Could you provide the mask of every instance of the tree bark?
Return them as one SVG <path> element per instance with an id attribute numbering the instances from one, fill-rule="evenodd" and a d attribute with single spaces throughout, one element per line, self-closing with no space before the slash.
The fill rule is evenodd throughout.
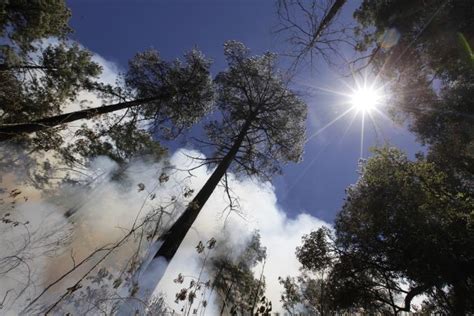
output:
<path id="1" fill-rule="evenodd" d="M 467 305 L 469 295 L 463 280 L 453 284 L 453 293 L 454 291 L 453 300 L 453 315 L 466 315 Z"/>
<path id="2" fill-rule="evenodd" d="M 253 120 L 254 119 L 249 117 L 244 124 L 232 147 L 219 164 L 216 169 L 199 192 L 188 206 L 184 212 L 165 234 L 159 239 L 164 242 L 154 257 L 154 258 L 163 257 L 168 262 L 170 262 L 201 210 L 224 175 L 237 153 L 244 139 Z"/>
<path id="3" fill-rule="evenodd" d="M 67 113 L 33 121 L 29 123 L 17 123 L 0 125 L 0 142 L 11 139 L 18 135 L 25 133 L 27 134 L 48 129 L 49 128 L 61 125 L 67 123 L 83 119 L 89 119 L 99 115 L 108 113 L 144 104 L 144 103 L 158 100 L 161 97 L 157 96 L 158 97 L 139 99 L 132 101 L 122 102 L 114 104 Z"/>
<path id="4" fill-rule="evenodd" d="M 0 71 L 6 71 L 18 69 L 29 70 L 29 69 L 34 70 L 42 70 L 51 69 L 45 66 L 33 65 L 10 65 L 5 63 L 1 63 L 0 66 Z"/>
<path id="5" fill-rule="evenodd" d="M 319 38 L 322 32 L 330 23 L 335 17 L 338 12 L 339 12 L 346 2 L 348 0 L 336 0 L 332 6 L 331 7 L 328 13 L 324 17 L 319 26 L 317 30 L 313 35 L 316 41 Z"/>
<path id="6" fill-rule="evenodd" d="M 223 303 L 220 313 L 220 316 L 222 316 L 224 314 L 227 301 L 229 297 L 230 293 L 231 290 L 234 284 L 234 280 L 233 280 L 230 285 L 226 293 Z"/>

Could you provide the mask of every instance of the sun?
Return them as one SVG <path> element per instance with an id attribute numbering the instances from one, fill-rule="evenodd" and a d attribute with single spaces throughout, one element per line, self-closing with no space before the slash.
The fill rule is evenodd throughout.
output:
<path id="1" fill-rule="evenodd" d="M 368 112 L 376 108 L 380 101 L 381 97 L 380 92 L 375 89 L 366 87 L 362 87 L 354 91 L 353 92 L 350 98 L 351 104 L 356 110 L 364 112 Z"/>
<path id="2" fill-rule="evenodd" d="M 388 98 L 386 91 L 386 87 L 388 83 L 382 84 L 377 77 L 370 79 L 367 75 L 361 74 L 359 78 L 353 75 L 353 84 L 341 81 L 346 87 L 346 91 L 341 91 L 323 88 L 317 88 L 323 91 L 335 94 L 344 98 L 340 104 L 347 108 L 335 117 L 326 124 L 313 133 L 308 136 L 307 141 L 312 139 L 337 122 L 352 113 L 352 117 L 348 123 L 342 136 L 343 138 L 351 127 L 358 116 L 361 122 L 360 137 L 360 157 L 364 157 L 364 139 L 367 123 L 372 123 L 375 133 L 380 129 L 377 123 L 378 119 L 383 118 L 390 121 L 390 119 L 385 115 L 384 111 Z"/>

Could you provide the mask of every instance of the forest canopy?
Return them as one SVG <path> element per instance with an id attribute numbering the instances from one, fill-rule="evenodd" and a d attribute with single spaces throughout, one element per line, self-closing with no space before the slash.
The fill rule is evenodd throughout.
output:
<path id="1" fill-rule="evenodd" d="M 400 315 L 404 313 L 463 315 L 474 314 L 474 6 L 470 0 L 385 1 L 281 0 L 241 4 L 237 1 L 212 6 L 208 3 L 140 3 L 130 2 L 91 4 L 64 0 L 7 0 L 0 3 L 0 313 L 28 315 L 272 315 L 276 313 L 294 315 L 373 314 Z"/>

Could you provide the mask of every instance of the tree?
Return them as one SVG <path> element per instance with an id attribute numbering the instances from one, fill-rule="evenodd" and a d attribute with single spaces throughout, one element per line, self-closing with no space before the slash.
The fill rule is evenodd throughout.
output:
<path id="1" fill-rule="evenodd" d="M 62 44 L 48 46 L 42 51 L 38 61 L 38 66 L 18 67 L 12 66 L 8 69 L 0 71 L 0 75 L 6 79 L 2 87 L 4 92 L 1 98 L 1 125 L 21 122 L 25 122 L 60 113 L 66 101 L 72 101 L 76 99 L 80 90 L 90 90 L 92 80 L 100 74 L 102 70 L 100 66 L 91 60 L 93 54 L 82 49 L 76 44 L 68 45 Z M 8 133 L 4 126 L 2 132 Z"/>
<path id="2" fill-rule="evenodd" d="M 474 67 L 472 61 L 471 48 L 474 37 L 473 7 L 471 1 L 439 1 L 415 2 L 391 0 L 381 1 L 363 1 L 355 15 L 359 22 L 359 49 L 364 51 L 371 50 L 370 61 L 376 72 L 390 81 L 394 116 L 407 118 L 411 128 L 423 143 L 429 145 L 426 162 L 419 160 L 414 163 L 404 162 L 400 165 L 430 166 L 434 174 L 421 176 L 421 168 L 410 173 L 424 179 L 429 179 L 422 189 L 429 190 L 434 196 L 427 197 L 426 191 L 413 199 L 416 210 L 423 204 L 431 211 L 430 215 L 421 213 L 427 222 L 420 226 L 431 230 L 437 222 L 440 232 L 428 234 L 421 247 L 425 249 L 423 255 L 430 254 L 434 257 L 415 258 L 426 265 L 410 276 L 420 278 L 430 271 L 440 279 L 434 282 L 416 280 L 425 286 L 424 292 L 429 292 L 431 304 L 451 313 L 462 314 L 473 308 L 468 297 L 472 297 L 472 270 L 463 268 L 473 258 L 468 249 L 473 246 L 461 246 L 472 242 L 471 218 L 468 214 L 472 211 L 473 177 L 474 173 L 472 104 Z M 410 226 L 416 221 L 406 215 L 404 223 L 399 216 L 398 230 L 404 224 L 416 231 L 422 229 Z M 387 193 L 386 201 L 402 194 L 399 190 Z M 393 200 L 393 205 L 400 204 L 408 209 L 407 203 Z M 413 187 L 405 188 L 403 194 L 412 194 Z M 434 184 L 435 175 L 440 176 L 438 184 Z"/>
<path id="3" fill-rule="evenodd" d="M 92 54 L 78 45 L 67 43 L 67 35 L 73 30 L 67 25 L 71 14 L 64 1 L 29 1 L 16 0 L 3 2 L 0 6 L 0 35 L 2 39 L 2 44 L 0 48 L 0 74 L 2 78 L 0 104 L 1 115 L 0 124 L 22 122 L 56 114 L 60 112 L 60 108 L 66 100 L 73 100 L 81 89 L 87 89 L 90 84 L 101 72 L 101 67 L 91 59 Z"/>
<path id="4" fill-rule="evenodd" d="M 0 2 L 0 36 L 6 38 L 17 46 L 23 54 L 36 49 L 32 43 L 36 40 L 40 40 L 52 36 L 63 37 L 72 31 L 67 24 L 71 14 L 64 1 L 59 1 L 49 0 L 45 1 L 35 0 L 31 1 L 21 0 L 12 0 Z"/>
<path id="5" fill-rule="evenodd" d="M 356 186 L 349 189 L 346 203 L 336 221 L 337 244 L 364 258 L 384 271 L 407 281 L 409 286 L 406 297 L 423 293 L 430 295 L 431 291 L 442 291 L 449 287 L 448 294 L 453 299 L 451 311 L 456 314 L 462 314 L 472 309 L 468 297 L 472 297 L 472 285 L 474 256 L 472 252 L 474 241 L 471 215 L 474 208 L 471 195 L 459 184 L 454 184 L 446 173 L 420 156 L 416 162 L 409 161 L 406 156 L 394 149 L 377 150 L 375 157 L 369 160 L 363 168 L 363 173 Z M 405 307 L 409 307 L 409 300 L 405 299 Z"/>
<path id="6" fill-rule="evenodd" d="M 23 123 L 0 124 L 0 139 L 21 146 L 11 146 L 15 150 L 5 152 L 2 161 L 8 169 L 12 164 L 25 163 L 25 160 L 19 160 L 18 156 L 28 152 L 27 159 L 32 161 L 30 174 L 26 179 L 35 179 L 35 185 L 42 186 L 49 180 L 52 169 L 37 168 L 43 164 L 37 161 L 33 152 L 40 152 L 49 151 L 55 153 L 55 159 L 74 169 L 86 165 L 90 159 L 102 155 L 108 156 L 123 166 L 134 157 L 146 155 L 151 158 L 159 159 L 164 157 L 165 150 L 155 139 L 159 137 L 171 138 L 177 136 L 184 129 L 189 127 L 210 111 L 214 103 L 214 91 L 209 72 L 210 63 L 199 51 L 193 50 L 185 55 L 185 60 L 169 62 L 163 61 L 155 50 L 138 54 L 130 62 L 129 70 L 124 77 L 124 86 L 113 87 L 94 82 L 86 82 L 90 89 L 100 92 L 106 100 L 118 100 L 118 103 L 61 114 Z M 46 101 L 44 107 L 30 103 L 30 99 L 19 95 L 18 100 L 33 109 L 45 108 L 42 115 L 25 112 L 17 112 L 13 107 L 9 114 L 9 121 L 27 115 L 31 118 L 61 111 L 62 103 L 58 101 L 54 111 Z M 63 138 L 64 133 L 57 133 L 70 122 L 82 119 L 84 123 L 75 132 L 73 139 L 65 142 Z M 45 74 L 42 78 L 48 82 L 53 75 Z M 34 131 L 34 137 L 27 136 Z"/>
<path id="7" fill-rule="evenodd" d="M 252 270 L 258 263 L 262 263 L 266 257 L 266 249 L 261 245 L 259 232 L 254 232 L 244 246 L 244 249 L 237 255 L 232 255 L 231 247 L 235 249 L 235 245 L 224 242 L 220 242 L 216 247 L 214 254 L 209 260 L 205 267 L 211 279 L 211 289 L 217 294 L 216 299 L 222 315 L 229 310 L 231 315 L 237 314 L 244 315 L 254 315 L 256 307 L 256 301 L 260 301 L 261 295 L 265 290 L 264 280 L 260 280 L 254 276 L 254 272 Z"/>
<path id="8" fill-rule="evenodd" d="M 288 277 L 280 280 L 285 289 L 282 300 L 286 309 L 293 311 L 302 305 L 307 311 L 313 309 L 322 314 L 340 312 L 354 312 L 359 311 L 397 314 L 411 311 L 414 297 L 424 295 L 428 298 L 424 307 L 450 314 L 462 315 L 472 311 L 474 267 L 474 234 L 472 223 L 474 205 L 472 197 L 453 183 L 449 175 L 424 157 L 419 156 L 416 161 L 410 161 L 399 149 L 387 148 L 375 149 L 375 155 L 363 164 L 360 178 L 356 184 L 348 188 L 346 201 L 335 222 L 335 230 L 321 229 L 304 236 L 302 246 L 297 248 L 296 255 L 302 265 L 302 274 L 296 279 Z"/>
<path id="9" fill-rule="evenodd" d="M 231 41 L 224 44 L 224 52 L 229 64 L 229 69 L 217 75 L 215 82 L 217 86 L 217 103 L 220 119 L 212 121 L 205 127 L 211 141 L 205 143 L 210 144 L 216 149 L 214 155 L 202 163 L 218 165 L 205 184 L 176 221 L 157 242 L 159 246 L 150 265 L 152 267 L 164 260 L 168 263 L 173 257 L 190 228 L 208 199 L 226 172 L 230 171 L 267 178 L 281 170 L 280 164 L 288 161 L 299 162 L 302 153 L 305 131 L 306 105 L 291 90 L 276 69 L 276 56 L 270 53 L 250 58 L 248 49 L 241 43 Z M 156 278 L 151 267 L 149 274 L 145 273 L 146 278 Z"/>
<path id="10" fill-rule="evenodd" d="M 390 83 L 392 97 L 390 101 L 396 118 L 407 118 L 411 128 L 419 137 L 422 142 L 429 145 L 430 149 L 429 159 L 450 169 L 451 173 L 473 183 L 474 161 L 472 146 L 474 141 L 472 104 L 474 67 L 470 53 L 474 38 L 474 10 L 471 1 L 451 1 L 432 0 L 424 2 L 391 0 L 382 2 L 378 1 L 365 0 L 354 14 L 360 25 L 356 33 L 359 37 L 358 50 L 369 51 L 369 63 L 374 67 L 376 72 Z"/>
<path id="11" fill-rule="evenodd" d="M 193 50 L 185 55 L 184 61 L 165 62 L 154 49 L 136 55 L 130 62 L 128 71 L 116 86 L 102 83 L 96 79 L 103 69 L 92 60 L 93 54 L 66 38 L 72 30 L 67 25 L 71 13 L 63 1 L 11 1 L 1 5 L 2 22 L 0 27 L 3 44 L 0 51 L 0 141 L 7 141 L 8 150 L 3 153 L 2 164 L 12 170 L 11 166 L 20 163 L 32 166 L 32 168 L 22 168 L 28 172 L 26 179 L 33 179 L 35 186 L 43 186 L 52 174 L 51 163 L 42 158 L 45 152 L 51 152 L 48 156 L 72 169 L 82 168 L 90 159 L 105 154 L 122 165 L 133 157 L 144 154 L 158 159 L 164 156 L 165 150 L 155 139 L 161 136 L 168 138 L 175 137 L 184 129 L 195 123 L 213 107 L 213 87 L 209 72 L 210 62 L 198 50 Z M 82 106 L 87 102 L 81 93 L 86 91 L 94 93 L 107 105 L 96 108 L 90 108 L 68 113 L 72 101 Z M 63 138 L 67 133 L 60 133 L 68 123 L 83 119 L 83 124 L 76 130 L 72 140 Z"/>
<path id="12" fill-rule="evenodd" d="M 29 123 L 19 123 L 0 126 L 1 140 L 10 139 L 19 134 L 41 131 L 66 123 L 83 119 L 90 119 L 98 115 L 138 107 L 135 111 L 131 113 L 134 119 L 151 121 L 155 131 L 159 128 L 165 128 L 164 122 L 172 122 L 171 128 L 181 129 L 194 123 L 210 110 L 213 100 L 213 93 L 209 73 L 210 62 L 198 51 L 194 50 L 186 54 L 184 63 L 178 60 L 171 63 L 162 60 L 157 51 L 152 50 L 137 54 L 129 63 L 129 70 L 125 77 L 126 89 L 136 90 L 135 100 L 121 102 L 96 108 L 87 109 L 40 119 Z"/>
<path id="13" fill-rule="evenodd" d="M 68 41 L 67 37 L 72 30 L 68 26 L 70 12 L 63 1 L 28 1 L 14 0 L 12 1 L 2 1 L 0 5 L 0 33 L 2 45 L 0 47 L 0 125 L 31 121 L 59 114 L 68 103 L 77 100 L 80 91 L 89 90 L 103 69 L 92 60 L 92 54 L 77 44 Z M 42 157 L 46 151 L 57 151 L 65 144 L 62 136 L 56 129 L 37 133 L 34 137 L 19 137 L 8 144 L 2 152 L 0 167 L 7 173 L 18 172 L 23 173 L 20 181 L 31 178 L 36 183 L 45 181 L 36 181 L 51 171 L 49 161 Z"/>
<path id="14" fill-rule="evenodd" d="M 453 187 L 447 174 L 433 164 L 420 157 L 414 162 L 409 161 L 402 153 L 394 149 L 376 150 L 376 155 L 364 166 L 361 178 L 355 186 L 349 189 L 346 203 L 336 221 L 336 244 L 343 249 L 349 250 L 354 263 L 370 264 L 378 272 L 390 276 L 395 286 L 397 280 L 404 280 L 408 289 L 403 290 L 405 303 L 401 310 L 410 310 L 410 303 L 412 298 L 422 293 L 428 296 L 435 297 L 434 293 L 443 294 L 449 302 L 437 301 L 438 305 L 455 314 L 463 314 L 473 309 L 470 300 L 474 289 L 472 286 L 474 255 L 471 250 L 474 243 L 471 214 L 474 209 L 471 196 Z"/>
<path id="15" fill-rule="evenodd" d="M 337 260 L 335 250 L 329 236 L 331 236 L 331 231 L 326 228 L 321 228 L 302 237 L 302 246 L 296 248 L 296 257 L 302 265 L 300 269 L 301 273 L 296 278 L 288 276 L 284 278 L 279 277 L 279 281 L 282 285 L 284 289 L 281 299 L 284 308 L 292 315 L 297 315 L 301 312 L 318 315 L 324 315 L 338 312 L 342 312 L 346 309 L 337 307 L 334 303 L 331 296 L 331 286 L 328 275 L 331 273 Z"/>
<path id="16" fill-rule="evenodd" d="M 163 241 L 163 245 L 154 257 L 162 257 L 170 261 L 193 222 L 219 182 L 227 171 L 259 176 L 267 179 L 273 174 L 280 171 L 280 163 L 288 161 L 298 162 L 302 153 L 304 137 L 304 124 L 306 116 L 306 108 L 303 102 L 287 88 L 286 84 L 275 70 L 275 55 L 267 53 L 260 57 L 249 57 L 249 52 L 242 43 L 229 42 L 225 43 L 225 53 L 230 67 L 228 71 L 220 73 L 216 79 L 218 98 L 218 106 L 222 118 L 220 122 L 212 121 L 206 127 L 210 139 L 215 148 L 214 156 L 205 162 L 219 165 L 182 215 L 170 229 Z"/>

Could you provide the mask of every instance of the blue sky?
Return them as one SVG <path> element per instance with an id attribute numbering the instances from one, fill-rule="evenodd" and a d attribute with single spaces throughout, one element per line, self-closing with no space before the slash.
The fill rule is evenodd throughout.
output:
<path id="1" fill-rule="evenodd" d="M 274 0 L 165 0 L 161 1 L 155 0 L 68 0 L 68 4 L 73 13 L 71 24 L 75 32 L 72 37 L 88 48 L 125 69 L 128 61 L 135 53 L 150 48 L 156 48 L 166 60 L 179 57 L 187 50 L 196 46 L 214 61 L 212 73 L 225 69 L 222 46 L 225 40 L 238 40 L 244 42 L 256 55 L 265 51 L 283 51 L 286 45 L 272 31 L 277 24 Z M 349 114 L 306 143 L 303 162 L 286 166 L 283 175 L 275 177 L 274 184 L 279 203 L 291 218 L 302 212 L 307 212 L 326 221 L 332 222 L 343 201 L 345 188 L 357 180 L 357 166 L 360 155 L 361 117 L 357 116 L 345 134 L 353 115 Z M 295 79 L 294 89 L 304 92 L 306 101 L 309 107 L 308 134 L 313 134 L 347 109 L 345 97 L 322 90 L 326 89 L 342 92 L 349 91 L 342 81 L 350 82 L 348 78 L 341 78 L 337 71 L 322 64 L 316 64 L 315 69 L 304 68 Z M 377 133 L 371 124 L 366 125 L 363 156 L 367 158 L 370 146 L 389 142 L 396 145 L 412 155 L 421 149 L 412 135 L 403 128 L 377 115 L 376 122 L 379 128 Z M 351 14 L 358 1 L 350 0 L 342 16 L 346 22 L 350 20 Z"/>

